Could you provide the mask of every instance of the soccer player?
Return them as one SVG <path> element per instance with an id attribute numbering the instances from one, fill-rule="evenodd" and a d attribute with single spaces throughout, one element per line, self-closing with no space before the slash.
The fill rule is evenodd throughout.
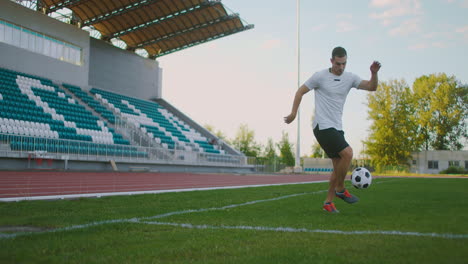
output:
<path id="1" fill-rule="evenodd" d="M 347 54 L 345 49 L 341 47 L 337 47 L 332 50 L 331 67 L 315 73 L 296 91 L 291 112 L 288 116 L 284 117 L 285 123 L 290 124 L 295 118 L 303 96 L 311 90 L 315 90 L 315 118 L 313 122 L 313 132 L 318 142 L 330 159 L 332 159 L 333 171 L 329 180 L 329 188 L 326 200 L 322 208 L 329 212 L 335 213 L 339 212 L 334 205 L 333 200 L 335 196 L 342 199 L 348 203 L 355 203 L 360 199 L 353 195 L 345 188 L 344 183 L 353 155 L 353 150 L 345 140 L 342 125 L 342 114 L 347 95 L 353 87 L 359 89 L 370 91 L 376 91 L 378 84 L 378 72 L 382 65 L 378 61 L 374 61 L 370 66 L 371 76 L 370 80 L 363 80 L 358 76 L 352 73 L 345 71 L 347 60 Z"/>

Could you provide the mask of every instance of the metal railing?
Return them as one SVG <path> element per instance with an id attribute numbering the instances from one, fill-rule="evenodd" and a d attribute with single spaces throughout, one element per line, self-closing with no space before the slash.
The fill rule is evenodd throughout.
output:
<path id="1" fill-rule="evenodd" d="M 154 139 L 150 137 L 134 124 L 130 122 L 127 118 L 119 116 L 114 113 L 115 119 L 114 127 L 116 131 L 126 138 L 130 139 L 131 142 L 140 146 L 153 147 L 157 148 L 162 146 L 157 144 Z"/>
<path id="2" fill-rule="evenodd" d="M 204 166 L 251 167 L 254 163 L 251 158 L 243 156 L 203 153 L 181 150 L 174 150 L 162 148 L 112 144 L 100 144 L 91 142 L 61 139 L 42 138 L 19 135 L 0 133 L 0 157 L 28 158 L 35 157 L 62 160 L 103 161 L 113 160 L 117 162 L 128 162 L 158 164 L 195 165 Z"/>

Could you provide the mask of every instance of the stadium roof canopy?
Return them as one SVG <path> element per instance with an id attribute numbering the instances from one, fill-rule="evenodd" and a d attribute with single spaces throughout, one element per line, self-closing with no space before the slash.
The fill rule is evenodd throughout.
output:
<path id="1" fill-rule="evenodd" d="M 148 58 L 155 58 L 203 43 L 253 28 L 253 26 L 245 23 L 238 14 L 228 13 L 225 7 L 220 0 L 37 0 L 37 8 L 48 14 L 66 8 L 72 10 L 75 22 L 81 27 L 92 27 L 100 32 L 103 40 L 119 39 L 125 42 L 128 50 L 145 49 L 148 53 Z"/>

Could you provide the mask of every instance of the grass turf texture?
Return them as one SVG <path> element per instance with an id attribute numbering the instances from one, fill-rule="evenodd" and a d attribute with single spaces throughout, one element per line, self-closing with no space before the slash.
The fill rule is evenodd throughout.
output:
<path id="1" fill-rule="evenodd" d="M 193 209 L 215 208 L 295 194 L 303 195 L 239 206 L 227 209 L 178 214 L 156 219 L 143 219 L 138 223 L 110 223 L 72 230 L 19 235 L 14 238 L 0 238 L 0 263 L 212 263 L 465 263 L 468 258 L 468 238 L 450 239 L 446 238 L 371 234 L 344 234 L 270 231 L 233 229 L 212 229 L 207 226 L 220 227 L 224 226 L 279 227 L 350 231 L 390 231 L 395 230 L 403 232 L 468 234 L 468 179 L 432 179 L 400 178 L 396 179 L 376 179 L 369 190 L 356 190 L 349 186 L 351 191 L 362 199 L 357 204 L 349 205 L 339 200 L 335 202 L 341 214 L 330 214 L 322 211 L 321 206 L 325 197 L 326 183 L 278 186 L 229 190 L 222 190 L 70 200 L 13 202 L 0 204 L 0 226 L 33 226 L 49 230 L 107 220 L 141 218 Z M 146 224 L 153 221 L 206 226 L 205 230 L 178 226 Z"/>

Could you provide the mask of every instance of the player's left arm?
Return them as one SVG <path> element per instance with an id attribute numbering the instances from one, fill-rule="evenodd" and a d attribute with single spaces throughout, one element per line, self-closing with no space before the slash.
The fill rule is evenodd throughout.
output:
<path id="1" fill-rule="evenodd" d="M 377 90 L 378 82 L 378 71 L 380 70 L 381 66 L 380 62 L 376 61 L 374 61 L 370 67 L 371 75 L 371 76 L 370 80 L 364 80 L 359 84 L 358 89 L 360 89 L 370 91 L 375 91 Z"/>

